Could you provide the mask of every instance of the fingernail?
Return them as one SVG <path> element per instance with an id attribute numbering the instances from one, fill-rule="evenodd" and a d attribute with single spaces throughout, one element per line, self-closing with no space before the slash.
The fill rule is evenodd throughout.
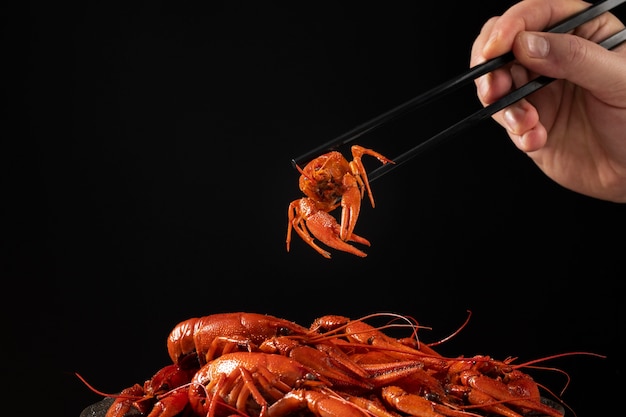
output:
<path id="1" fill-rule="evenodd" d="M 500 35 L 500 31 L 495 31 L 493 32 L 492 32 L 485 44 L 483 48 L 483 52 L 488 51 L 493 47 L 491 46 L 497 42 Z"/>
<path id="2" fill-rule="evenodd" d="M 504 120 L 508 127 L 508 130 L 513 133 L 518 133 L 519 124 L 518 119 L 523 116 L 523 110 L 515 106 L 511 106 L 505 110 L 503 116 L 504 116 Z"/>
<path id="3" fill-rule="evenodd" d="M 485 97 L 489 91 L 489 83 L 487 77 L 490 75 L 488 74 L 485 75 L 477 79 L 477 87 L 478 93 L 480 97 Z"/>
<path id="4" fill-rule="evenodd" d="M 535 58 L 543 58 L 547 56 L 549 52 L 550 46 L 548 41 L 545 37 L 531 33 L 525 33 L 525 40 L 527 47 L 529 56 Z"/>

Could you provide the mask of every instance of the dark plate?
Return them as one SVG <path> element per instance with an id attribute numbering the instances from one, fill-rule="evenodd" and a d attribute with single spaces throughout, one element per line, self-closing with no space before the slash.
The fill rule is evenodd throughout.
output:
<path id="1" fill-rule="evenodd" d="M 91 405 L 86 408 L 81 412 L 80 417 L 104 417 L 108 409 L 112 404 L 114 400 L 113 398 L 106 398 L 96 403 Z M 130 417 L 134 416 L 138 417 L 142 414 L 135 410 L 132 410 L 127 413 L 125 417 Z"/>
<path id="2" fill-rule="evenodd" d="M 80 417 L 104 417 L 108 409 L 114 400 L 110 398 L 106 398 L 106 399 L 89 406 L 82 411 Z M 542 402 L 559 411 L 562 415 L 566 414 L 564 408 L 559 404 L 551 400 L 542 397 Z M 130 411 L 132 412 L 127 413 L 125 417 L 141 416 L 141 414 L 135 411 Z M 526 417 L 547 417 L 540 414 L 531 413 L 526 415 Z"/>

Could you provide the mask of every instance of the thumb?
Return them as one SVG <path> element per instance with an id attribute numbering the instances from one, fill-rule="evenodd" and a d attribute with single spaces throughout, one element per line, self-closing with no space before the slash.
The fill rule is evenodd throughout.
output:
<path id="1" fill-rule="evenodd" d="M 623 73 L 626 66 L 626 55 L 613 51 L 608 50 L 596 43 L 575 35 L 567 34 L 556 34 L 541 32 L 520 32 L 516 37 L 513 47 L 513 52 L 521 65 L 534 72 L 556 79 L 565 79 L 591 92 L 603 100 L 613 101 L 618 100 L 612 104 L 624 105 L 626 101 L 626 78 Z"/>

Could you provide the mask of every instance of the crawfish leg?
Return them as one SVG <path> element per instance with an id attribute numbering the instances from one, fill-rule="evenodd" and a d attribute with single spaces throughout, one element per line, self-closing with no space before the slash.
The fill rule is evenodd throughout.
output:
<path id="1" fill-rule="evenodd" d="M 374 199 L 369 182 L 366 171 L 361 159 L 363 155 L 367 154 L 376 158 L 383 164 L 392 163 L 392 164 L 396 163 L 379 153 L 370 149 L 362 147 L 358 145 L 353 145 L 351 149 L 353 160 L 350 165 L 353 174 L 358 175 L 361 177 L 367 191 L 370 201 L 372 207 L 375 207 Z"/>

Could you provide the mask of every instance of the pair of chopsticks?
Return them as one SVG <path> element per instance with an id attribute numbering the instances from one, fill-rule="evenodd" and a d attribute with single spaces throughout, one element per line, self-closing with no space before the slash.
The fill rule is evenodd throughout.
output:
<path id="1" fill-rule="evenodd" d="M 326 143 L 292 160 L 292 165 L 296 168 L 305 164 L 321 154 L 338 148 L 349 143 L 368 132 L 435 99 L 440 98 L 454 91 L 481 76 L 514 61 L 514 57 L 512 51 L 473 67 L 466 72 L 450 80 L 439 85 L 416 97 L 362 124 Z M 402 154 L 392 159 L 395 164 L 386 164 L 369 173 L 367 179 L 371 182 L 408 161 L 422 152 L 460 132 L 473 126 L 552 82 L 554 78 L 540 76 L 498 100 L 456 123 Z M 596 3 L 547 30 L 552 33 L 566 33 L 625 2 L 626 0 L 606 0 Z M 599 43 L 603 48 L 612 49 L 626 40 L 626 28 Z"/>

